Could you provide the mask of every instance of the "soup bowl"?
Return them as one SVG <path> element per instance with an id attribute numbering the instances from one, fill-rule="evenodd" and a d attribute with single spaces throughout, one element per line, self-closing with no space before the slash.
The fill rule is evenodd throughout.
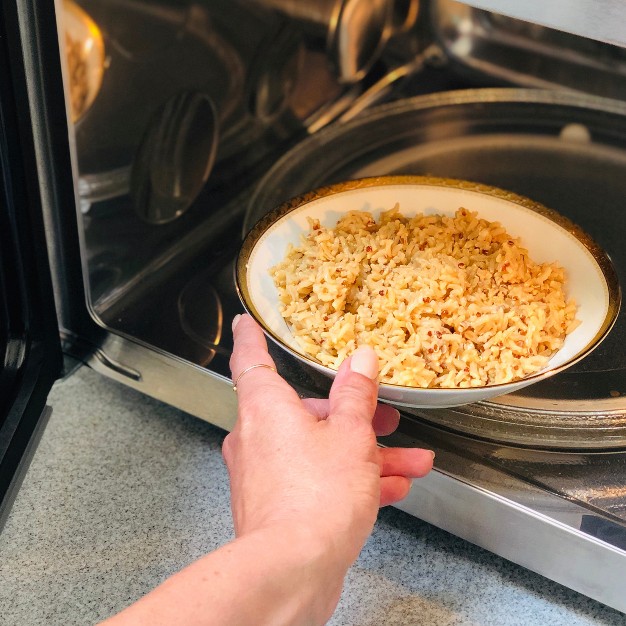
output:
<path id="1" fill-rule="evenodd" d="M 575 300 L 578 325 L 565 338 L 562 346 L 553 353 L 543 368 L 522 378 L 507 382 L 468 387 L 415 387 L 382 382 L 379 386 L 379 398 L 390 403 L 415 408 L 436 408 L 456 406 L 484 400 L 512 392 L 545 379 L 573 365 L 594 350 L 608 334 L 617 317 L 622 299 L 616 271 L 609 257 L 586 233 L 564 216 L 530 199 L 501 189 L 467 181 L 417 176 L 383 176 L 347 181 L 317 189 L 288 201 L 268 213 L 257 222 L 245 238 L 236 263 L 235 278 L 239 296 L 244 307 L 260 325 L 270 339 L 305 365 L 333 378 L 337 371 L 306 353 L 282 315 L 278 289 L 270 271 L 283 260 L 291 246 L 298 246 L 310 230 L 311 219 L 330 229 L 350 211 L 367 211 L 377 220 L 381 214 L 397 205 L 402 216 L 409 218 L 422 214 L 453 217 L 461 207 L 490 222 L 497 222 L 528 251 L 529 257 L 536 263 L 558 263 L 565 271 L 565 297 Z"/>

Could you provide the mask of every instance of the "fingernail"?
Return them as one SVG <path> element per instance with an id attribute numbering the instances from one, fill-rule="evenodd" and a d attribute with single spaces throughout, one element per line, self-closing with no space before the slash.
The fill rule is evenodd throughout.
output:
<path id="1" fill-rule="evenodd" d="M 435 459 L 435 452 L 431 450 L 428 451 L 431 453 L 433 460 Z"/>
<path id="2" fill-rule="evenodd" d="M 350 362 L 350 369 L 355 372 L 374 380 L 378 377 L 379 368 L 378 358 L 374 350 L 368 346 L 359 347 L 352 355 Z"/>
<path id="3" fill-rule="evenodd" d="M 242 316 L 241 314 L 236 314 L 238 315 L 235 315 L 232 321 L 232 330 L 234 331 Z"/>

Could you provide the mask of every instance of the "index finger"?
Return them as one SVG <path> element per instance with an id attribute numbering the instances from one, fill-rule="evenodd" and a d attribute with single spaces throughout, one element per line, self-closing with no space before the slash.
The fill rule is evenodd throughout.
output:
<path id="1" fill-rule="evenodd" d="M 256 405 L 264 408 L 268 408 L 280 403 L 285 410 L 290 410 L 296 402 L 297 408 L 302 410 L 301 402 L 296 392 L 276 371 L 275 364 L 267 349 L 267 343 L 263 332 L 256 322 L 248 314 L 233 318 L 233 334 L 234 342 L 233 351 L 229 363 L 233 380 L 236 385 L 240 406 Z M 268 416 L 272 412 L 268 410 Z"/>

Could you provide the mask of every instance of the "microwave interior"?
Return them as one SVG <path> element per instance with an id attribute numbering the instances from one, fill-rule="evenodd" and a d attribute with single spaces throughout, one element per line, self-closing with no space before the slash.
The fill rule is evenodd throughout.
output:
<path id="1" fill-rule="evenodd" d="M 233 282 L 233 264 L 244 235 L 254 222 L 283 201 L 329 182 L 381 174 L 425 174 L 487 183 L 525 195 L 567 215 L 592 235 L 611 256 L 623 280 L 624 267 L 622 199 L 626 190 L 622 89 L 626 95 L 626 50 L 451 2 L 395 2 L 383 29 L 372 17 L 364 35 L 384 41 L 343 55 L 328 42 L 340 36 L 318 16 L 315 25 L 284 2 L 143 2 L 139 0 L 65 0 L 57 5 L 73 165 L 82 275 L 87 307 L 99 328 L 226 377 L 232 340 L 228 323 L 241 307 Z M 499 409 L 512 415 L 525 411 L 529 423 L 517 430 L 533 431 L 531 417 L 545 410 L 570 416 L 570 426 L 583 425 L 603 405 L 613 438 L 624 436 L 624 315 L 601 347 L 572 370 L 499 403 Z M 309 390 L 323 392 L 326 383 L 297 367 Z M 556 425 L 543 443 L 570 443 Z M 61 316 L 68 345 L 76 334 Z M 608 435 L 592 445 L 606 446 Z"/>

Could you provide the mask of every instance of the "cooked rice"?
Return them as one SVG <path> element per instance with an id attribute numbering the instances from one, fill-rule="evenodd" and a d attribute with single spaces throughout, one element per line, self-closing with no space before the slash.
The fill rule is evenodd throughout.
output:
<path id="1" fill-rule="evenodd" d="M 566 298 L 564 269 L 556 263 L 535 263 L 529 258 L 528 251 L 497 222 L 490 222 L 463 208 L 458 209 L 454 217 L 421 214 L 410 219 L 402 216 L 398 206 L 382 214 L 378 224 L 368 212 L 353 211 L 346 214 L 333 229 L 322 227 L 318 221 L 309 219 L 310 231 L 297 247 L 291 246 L 284 260 L 270 270 L 279 292 L 282 314 L 305 353 L 334 369 L 361 344 L 373 347 L 380 358 L 380 382 L 415 387 L 473 387 L 514 381 L 542 369 L 563 343 L 565 337 L 577 324 L 575 302 Z"/>

